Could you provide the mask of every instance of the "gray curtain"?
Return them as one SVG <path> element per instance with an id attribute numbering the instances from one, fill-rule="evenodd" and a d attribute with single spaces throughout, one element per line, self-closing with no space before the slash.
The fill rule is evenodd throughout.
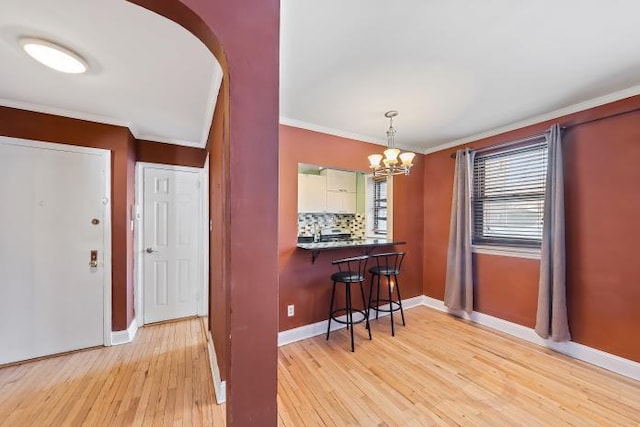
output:
<path id="1" fill-rule="evenodd" d="M 565 264 L 565 238 L 563 166 L 561 136 L 561 128 L 555 124 L 546 134 L 548 142 L 548 159 L 544 208 L 544 215 L 540 270 L 539 289 L 537 315 L 535 332 L 543 338 L 550 338 L 555 341 L 566 341 L 571 339 L 568 325 L 566 299 Z"/>
<path id="2" fill-rule="evenodd" d="M 472 194 L 473 163 L 474 153 L 468 149 L 457 151 L 453 190 L 448 253 L 444 303 L 450 310 L 464 310 L 469 313 L 473 310 L 473 282 L 472 259 L 472 204 L 471 200 Z"/>

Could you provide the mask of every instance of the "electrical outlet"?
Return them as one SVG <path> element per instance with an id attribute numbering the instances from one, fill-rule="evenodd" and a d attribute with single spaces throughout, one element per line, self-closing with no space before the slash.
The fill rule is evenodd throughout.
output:
<path id="1" fill-rule="evenodd" d="M 293 317 L 295 313 L 295 306 L 292 304 L 287 306 L 287 316 L 289 317 Z"/>

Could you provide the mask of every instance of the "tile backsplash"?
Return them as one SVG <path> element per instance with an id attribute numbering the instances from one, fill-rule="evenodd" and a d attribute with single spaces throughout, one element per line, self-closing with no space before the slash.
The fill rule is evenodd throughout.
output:
<path id="1" fill-rule="evenodd" d="M 298 236 L 313 236 L 314 228 L 315 223 L 319 229 L 332 227 L 341 228 L 346 230 L 350 230 L 353 239 L 360 239 L 365 237 L 365 214 L 344 214 L 322 213 L 298 213 Z"/>

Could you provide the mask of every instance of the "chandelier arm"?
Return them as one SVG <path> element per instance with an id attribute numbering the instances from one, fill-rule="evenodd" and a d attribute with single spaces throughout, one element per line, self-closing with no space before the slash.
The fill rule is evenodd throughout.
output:
<path id="1" fill-rule="evenodd" d="M 412 161 L 415 155 L 413 152 L 403 152 L 395 148 L 395 137 L 396 131 L 393 125 L 393 118 L 398 115 L 398 111 L 392 110 L 385 113 L 385 117 L 389 118 L 390 122 L 389 127 L 386 133 L 387 137 L 387 147 L 383 155 L 377 154 L 369 155 L 370 167 L 373 171 L 373 177 L 380 177 L 405 174 L 403 175 L 409 175 L 410 169 L 413 166 Z"/>

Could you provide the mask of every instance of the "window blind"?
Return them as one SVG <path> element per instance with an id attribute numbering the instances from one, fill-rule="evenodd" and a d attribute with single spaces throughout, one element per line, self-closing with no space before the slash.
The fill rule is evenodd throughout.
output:
<path id="1" fill-rule="evenodd" d="M 385 178 L 374 180 L 373 203 L 373 232 L 377 234 L 387 234 L 387 182 Z"/>
<path id="2" fill-rule="evenodd" d="M 545 186 L 547 163 L 547 143 L 545 138 L 542 136 L 525 146 L 483 154 L 477 154 L 474 161 L 473 198 L 474 244 L 483 244 L 509 246 L 541 247 Z"/>

